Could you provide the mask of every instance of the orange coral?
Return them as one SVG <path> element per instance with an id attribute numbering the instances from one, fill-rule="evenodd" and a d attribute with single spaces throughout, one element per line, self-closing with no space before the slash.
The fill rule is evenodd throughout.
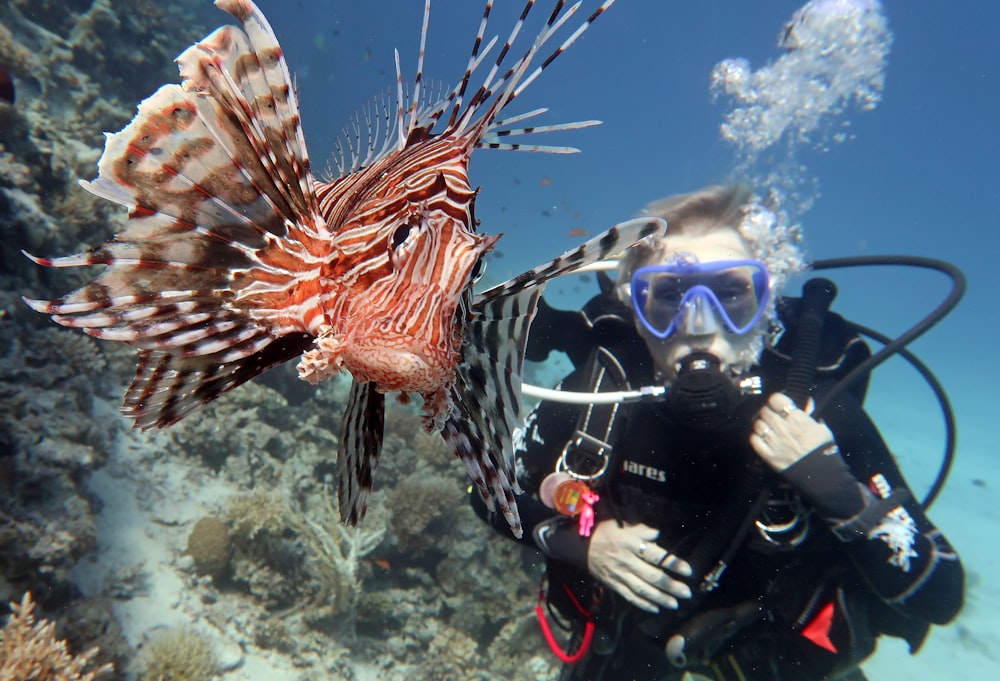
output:
<path id="1" fill-rule="evenodd" d="M 90 671 L 85 671 L 92 663 L 99 650 L 95 647 L 79 655 L 70 655 L 65 642 L 55 638 L 56 623 L 43 620 L 36 622 L 33 612 L 35 605 L 28 591 L 20 603 L 11 602 L 12 615 L 6 625 L 0 632 L 0 681 L 92 681 L 99 675 L 112 671 L 112 664 L 106 664 Z"/>

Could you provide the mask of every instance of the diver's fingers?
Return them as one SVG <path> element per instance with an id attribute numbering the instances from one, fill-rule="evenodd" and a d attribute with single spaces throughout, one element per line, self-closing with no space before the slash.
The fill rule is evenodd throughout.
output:
<path id="1" fill-rule="evenodd" d="M 675 597 L 644 580 L 638 575 L 628 575 L 622 582 L 623 589 L 618 590 L 633 605 L 649 612 L 659 612 L 660 608 L 675 610 L 680 606 Z"/>
<path id="2" fill-rule="evenodd" d="M 672 578 L 666 573 L 662 571 L 657 571 L 657 574 L 648 582 L 654 587 L 660 591 L 671 595 L 680 599 L 688 599 L 692 597 L 692 593 L 690 587 L 683 582 Z"/>
<path id="3" fill-rule="evenodd" d="M 668 570 L 682 577 L 691 577 L 693 573 L 693 569 L 689 563 L 678 556 L 665 551 L 663 557 L 655 564 L 662 569 Z"/>

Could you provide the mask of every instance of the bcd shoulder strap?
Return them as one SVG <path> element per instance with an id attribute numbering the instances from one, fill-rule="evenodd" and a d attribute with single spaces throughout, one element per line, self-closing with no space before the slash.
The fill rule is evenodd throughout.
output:
<path id="1" fill-rule="evenodd" d="M 574 432 L 563 448 L 557 469 L 569 472 L 580 479 L 596 485 L 611 467 L 615 438 L 624 428 L 623 410 L 620 401 L 609 404 L 586 404 L 581 407 Z M 630 390 L 631 386 L 621 362 L 607 347 L 598 346 L 593 349 L 585 367 L 583 384 L 577 388 L 583 392 L 610 392 Z"/>

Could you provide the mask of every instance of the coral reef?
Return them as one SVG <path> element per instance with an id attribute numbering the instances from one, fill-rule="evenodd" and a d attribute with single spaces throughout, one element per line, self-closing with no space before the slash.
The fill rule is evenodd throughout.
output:
<path id="1" fill-rule="evenodd" d="M 136 102 L 150 94 L 160 83 L 176 79 L 176 68 L 171 64 L 177 46 L 199 37 L 200 28 L 190 20 L 205 10 L 204 3 L 189 1 L 144 6 L 141 13 L 128 0 L 97 0 L 86 3 L 14 0 L 0 4 L 0 53 L 18 88 L 17 106 L 0 103 L 0 155 L 13 171 L 0 176 L 0 217 L 6 224 L 5 234 L 12 248 L 4 249 L 3 270 L 15 270 L 21 259 L 19 248 L 52 252 L 75 248 L 79 242 L 104 239 L 112 233 L 110 226 L 123 219 L 119 211 L 77 187 L 76 178 L 92 176 L 103 144 L 102 131 L 117 131 L 131 118 Z"/>
<path id="2" fill-rule="evenodd" d="M 104 360 L 101 351 L 87 338 L 73 338 L 54 329 L 17 329 L 13 323 L 0 322 L 0 440 L 3 444 L 0 467 L 6 494 L 0 495 L 0 567 L 9 579 L 22 579 L 22 588 L 37 591 L 58 586 L 76 561 L 93 547 L 94 533 L 91 502 L 79 489 L 88 471 L 105 461 L 112 436 L 120 426 L 115 414 L 94 395 L 102 383 L 98 369 Z"/>
<path id="3" fill-rule="evenodd" d="M 400 550 L 414 556 L 422 555 L 435 544 L 427 538 L 441 536 L 442 525 L 447 523 L 451 512 L 459 508 L 465 501 L 465 496 L 453 477 L 439 475 L 405 477 L 388 492 L 393 531 Z"/>
<path id="4" fill-rule="evenodd" d="M 244 582 L 243 588 L 273 598 L 275 572 L 283 582 L 298 576 L 295 610 L 304 610 L 312 621 L 334 618 L 353 609 L 362 591 L 359 575 L 360 560 L 379 546 L 386 532 L 387 513 L 376 511 L 359 527 L 346 527 L 340 523 L 339 516 L 329 495 L 321 488 L 308 507 L 297 508 L 276 494 L 259 491 L 231 498 L 225 513 L 239 546 L 235 579 Z"/>
<path id="5" fill-rule="evenodd" d="M 95 647 L 77 655 L 69 653 L 65 642 L 56 638 L 55 633 L 56 624 L 46 620 L 36 621 L 34 610 L 35 605 L 28 591 L 20 602 L 10 603 L 12 613 L 6 625 L 0 632 L 0 681 L 91 681 L 113 669 L 109 663 L 94 668 L 94 659 L 99 651 Z"/>
<path id="6" fill-rule="evenodd" d="M 251 657 L 263 669 L 282 669 L 285 678 L 383 678 L 392 681 L 459 678 L 545 678 L 555 676 L 540 636 L 528 627 L 537 584 L 523 572 L 521 547 L 491 535 L 465 503 L 466 477 L 437 435 L 425 432 L 414 405 L 387 404 L 385 440 L 378 478 L 367 516 L 357 529 L 341 526 L 334 497 L 339 430 L 350 380 L 343 377 L 309 387 L 286 365 L 212 403 L 164 432 L 137 433 L 116 412 L 135 365 L 135 351 L 54 326 L 22 305 L 20 294 L 43 298 L 70 289 L 77 274 L 31 266 L 18 249 L 43 255 L 74 252 L 84 243 L 100 243 L 119 228 L 125 212 L 92 198 L 75 180 L 95 176 L 104 131 L 117 131 L 132 117 L 135 104 L 164 82 L 177 81 L 174 54 L 215 26 L 195 19 L 214 10 L 206 0 L 137 5 L 127 0 L 11 0 L 0 4 L 0 53 L 17 84 L 17 106 L 0 101 L 0 213 L 7 240 L 0 262 L 0 600 L 43 592 L 45 612 L 58 612 L 60 632 L 75 650 L 99 645 L 102 652 L 81 661 L 115 663 L 115 671 L 79 668 L 79 678 L 123 678 L 126 670 L 144 680 L 210 678 Z M 192 641 L 190 631 L 216 635 L 208 652 Z M 54 624 L 31 623 L 26 627 L 46 635 L 55 647 Z M 26 622 L 32 611 L 24 601 L 16 615 Z M 205 664 L 185 670 L 175 665 L 197 660 Z"/>

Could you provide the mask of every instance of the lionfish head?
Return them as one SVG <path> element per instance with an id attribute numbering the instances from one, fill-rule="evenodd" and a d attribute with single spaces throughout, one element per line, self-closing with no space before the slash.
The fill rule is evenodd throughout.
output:
<path id="1" fill-rule="evenodd" d="M 470 186 L 466 169 L 471 148 L 463 139 L 445 135 L 425 139 L 411 139 L 403 151 L 363 171 L 353 186 L 365 186 L 338 235 L 343 258 L 339 260 L 337 278 L 352 271 L 356 274 L 348 292 L 350 311 L 344 318 L 344 366 L 359 380 L 374 381 L 379 390 L 430 393 L 451 382 L 467 315 L 461 303 L 468 298 L 473 282 L 482 274 L 484 256 L 501 236 L 477 234 L 474 207 L 476 192 Z"/>

